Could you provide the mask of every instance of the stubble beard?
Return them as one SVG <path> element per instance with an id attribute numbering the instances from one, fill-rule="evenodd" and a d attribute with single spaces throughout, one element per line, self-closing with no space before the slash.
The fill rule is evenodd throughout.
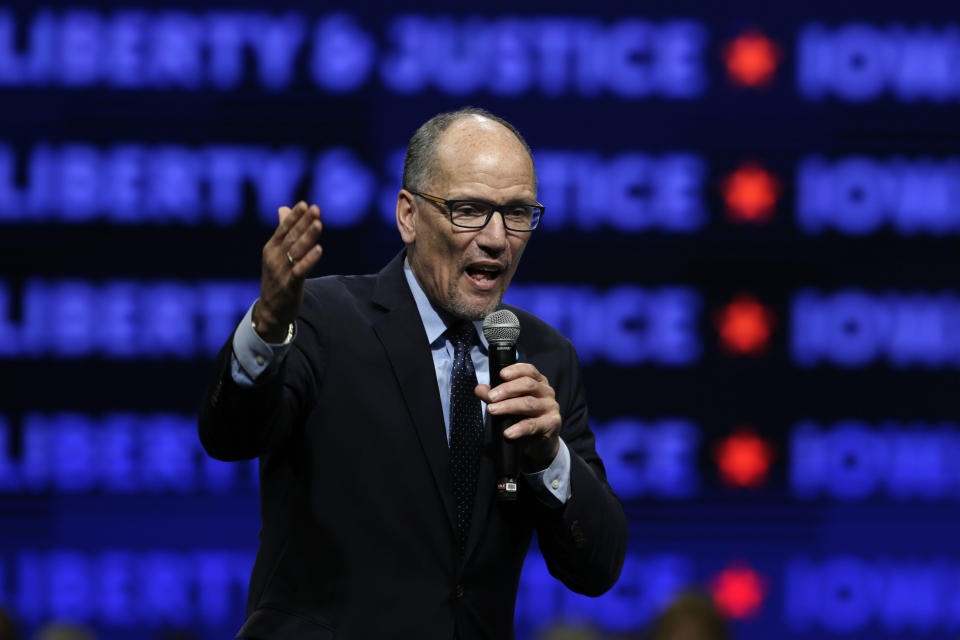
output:
<path id="1" fill-rule="evenodd" d="M 459 319 L 471 321 L 482 320 L 488 315 L 497 309 L 504 294 L 499 295 L 487 305 L 482 308 L 478 309 L 467 304 L 463 299 L 460 291 L 455 282 L 449 285 L 445 302 L 442 306 L 444 310 Z"/>

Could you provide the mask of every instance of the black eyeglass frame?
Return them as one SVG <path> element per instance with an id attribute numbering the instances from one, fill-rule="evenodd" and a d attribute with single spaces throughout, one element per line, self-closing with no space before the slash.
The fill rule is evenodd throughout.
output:
<path id="1" fill-rule="evenodd" d="M 546 208 L 538 202 L 533 203 L 500 205 L 476 199 L 464 199 L 448 200 L 418 191 L 408 190 L 413 194 L 421 197 L 436 204 L 440 204 L 446 207 L 451 224 L 460 228 L 469 229 L 483 229 L 489 222 L 495 213 L 499 211 L 503 220 L 505 229 L 516 232 L 529 233 L 538 227 Z M 460 203 L 471 203 L 482 204 L 490 207 L 490 212 L 480 226 L 465 226 L 454 221 L 453 216 L 454 205 Z M 541 211 L 532 226 L 527 229 L 519 229 L 511 227 L 503 213 L 503 209 L 512 206 L 521 206 L 537 208 Z"/>

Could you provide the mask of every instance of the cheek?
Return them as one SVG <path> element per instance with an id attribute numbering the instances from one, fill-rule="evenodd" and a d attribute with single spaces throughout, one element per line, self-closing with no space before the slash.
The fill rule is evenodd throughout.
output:
<path id="1" fill-rule="evenodd" d="M 522 254 L 529 238 L 523 237 L 512 237 L 510 240 L 510 244 L 512 253 L 512 257 L 515 264 Z"/>
<path id="2" fill-rule="evenodd" d="M 440 259 L 445 261 L 449 261 L 450 256 L 454 256 L 462 252 L 467 242 L 461 242 L 457 236 L 447 232 L 443 229 L 431 228 L 431 232 L 429 236 L 429 241 L 431 253 Z"/>
<path id="3" fill-rule="evenodd" d="M 433 238 L 431 250 L 431 261 L 432 271 L 442 289 L 449 287 L 451 283 L 456 282 L 460 274 L 459 266 L 464 251 L 448 238 L 443 236 Z"/>

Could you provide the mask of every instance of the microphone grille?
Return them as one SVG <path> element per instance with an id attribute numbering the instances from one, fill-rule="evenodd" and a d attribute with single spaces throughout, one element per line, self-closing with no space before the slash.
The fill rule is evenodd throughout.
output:
<path id="1" fill-rule="evenodd" d="M 483 325 L 483 333 L 489 343 L 502 343 L 515 344 L 519 336 L 520 330 L 520 324 L 516 315 L 508 309 L 500 309 L 489 314 L 484 318 Z"/>

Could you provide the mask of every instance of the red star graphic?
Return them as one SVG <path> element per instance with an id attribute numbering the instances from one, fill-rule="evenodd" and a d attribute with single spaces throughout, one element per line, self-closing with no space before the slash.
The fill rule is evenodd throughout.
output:
<path id="1" fill-rule="evenodd" d="M 714 577 L 711 583 L 711 593 L 719 610 L 730 618 L 741 619 L 756 616 L 763 602 L 766 592 L 765 582 L 761 575 L 743 563 L 736 563 L 729 566 Z"/>
<path id="2" fill-rule="evenodd" d="M 736 85 L 748 87 L 758 87 L 771 84 L 781 57 L 780 48 L 774 41 L 768 38 L 761 32 L 751 30 L 743 33 L 727 43 L 723 50 L 723 56 L 730 79 Z"/>
<path id="3" fill-rule="evenodd" d="M 727 216 L 735 222 L 742 223 L 751 222 L 760 223 L 769 221 L 772 217 L 781 189 L 780 183 L 772 174 L 756 163 L 745 163 L 724 179 L 720 189 L 726 205 Z"/>
<path id="4" fill-rule="evenodd" d="M 768 349 L 775 318 L 773 313 L 749 294 L 742 294 L 715 314 L 715 326 L 721 340 L 721 346 L 732 355 L 740 355 L 759 356 L 764 354 Z"/>
<path id="5" fill-rule="evenodd" d="M 722 481 L 729 486 L 757 488 L 764 484 L 774 457 L 773 447 L 749 427 L 739 427 L 734 433 L 718 443 L 714 450 L 714 454 Z"/>

